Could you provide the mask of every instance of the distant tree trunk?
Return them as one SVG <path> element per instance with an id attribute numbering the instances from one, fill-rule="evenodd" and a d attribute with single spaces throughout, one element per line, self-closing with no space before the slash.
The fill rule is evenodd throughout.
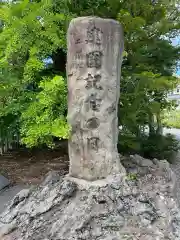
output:
<path id="1" fill-rule="evenodd" d="M 140 125 L 138 125 L 136 134 L 138 138 L 141 138 L 142 134 L 143 130 L 142 132 L 142 126 Z"/>
<path id="2" fill-rule="evenodd" d="M 160 115 L 160 111 L 159 114 L 158 112 L 156 116 L 157 120 L 157 127 L 156 134 L 161 135 L 163 134 L 163 130 L 162 123 Z"/>
<path id="3" fill-rule="evenodd" d="M 155 129 L 155 125 L 154 116 L 151 112 L 149 115 L 149 136 L 154 135 L 156 133 Z"/>

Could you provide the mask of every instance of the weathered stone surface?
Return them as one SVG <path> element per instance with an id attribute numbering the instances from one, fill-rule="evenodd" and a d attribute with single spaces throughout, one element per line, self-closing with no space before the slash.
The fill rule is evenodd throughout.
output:
<path id="1" fill-rule="evenodd" d="M 0 191 L 6 187 L 10 185 L 10 181 L 2 175 L 0 173 Z"/>
<path id="2" fill-rule="evenodd" d="M 45 178 L 45 179 L 42 184 L 43 185 L 53 184 L 60 181 L 60 177 L 61 179 L 59 172 L 57 171 L 51 171 L 53 172 L 48 173 L 46 177 Z"/>
<path id="3" fill-rule="evenodd" d="M 114 20 L 91 17 L 85 17 L 72 20 L 69 27 L 68 34 L 68 55 L 67 62 L 68 84 L 69 97 L 68 104 L 68 120 L 72 128 L 72 134 L 69 143 L 70 171 L 70 176 L 90 180 L 95 180 L 104 178 L 111 174 L 115 173 L 124 172 L 124 170 L 120 163 L 117 151 L 118 128 L 117 107 L 119 99 L 120 87 L 120 71 L 122 59 L 123 45 L 123 32 L 120 24 Z"/>
<path id="4" fill-rule="evenodd" d="M 26 185 L 13 185 L 15 186 L 11 186 L 6 188 L 1 191 L 0 192 L 0 213 L 2 213 L 6 207 L 9 201 L 12 200 L 17 193 L 24 189 L 26 189 L 29 187 Z"/>
<path id="5" fill-rule="evenodd" d="M 67 176 L 63 178 L 55 178 L 55 181 L 51 181 L 58 173 L 51 173 L 40 186 L 34 189 L 26 190 L 21 191 L 12 201 L 7 209 L 0 217 L 0 239 L 3 240 L 102 240 L 165 240 L 180 240 L 180 213 L 173 194 L 175 183 L 173 173 L 165 161 L 161 161 L 149 166 L 138 166 L 137 178 L 132 180 L 128 177 L 131 172 L 131 168 L 127 169 L 129 173 L 127 176 L 117 175 L 108 176 L 106 179 L 90 182 L 84 180 L 73 178 Z M 148 168 L 148 174 L 144 174 L 144 168 Z M 136 155 L 135 158 L 140 158 Z"/>
<path id="6" fill-rule="evenodd" d="M 143 167 L 149 167 L 153 165 L 153 162 L 151 160 L 147 159 L 144 158 L 136 154 L 137 155 L 132 155 L 130 156 L 131 160 L 131 162 L 133 162 L 137 165 L 141 166 L 141 167 L 145 166 Z"/>

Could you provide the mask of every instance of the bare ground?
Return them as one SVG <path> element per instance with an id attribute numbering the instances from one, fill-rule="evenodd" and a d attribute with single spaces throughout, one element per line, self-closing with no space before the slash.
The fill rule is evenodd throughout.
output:
<path id="1" fill-rule="evenodd" d="M 4 155 L 0 156 L 0 173 L 6 177 L 10 180 L 12 184 L 31 184 L 35 185 L 41 182 L 44 175 L 48 172 L 52 170 L 56 170 L 60 171 L 64 176 L 68 171 L 68 158 L 67 151 L 61 148 L 53 150 L 47 149 L 33 149 L 35 150 L 22 149 L 14 151 L 10 151 Z"/>

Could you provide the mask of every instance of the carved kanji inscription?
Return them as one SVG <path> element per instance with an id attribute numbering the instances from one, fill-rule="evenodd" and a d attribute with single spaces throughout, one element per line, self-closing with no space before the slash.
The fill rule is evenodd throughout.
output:
<path id="1" fill-rule="evenodd" d="M 99 112 L 100 110 L 100 105 L 101 107 L 102 98 L 101 100 L 98 96 L 97 98 L 97 93 L 91 93 L 87 100 L 87 104 L 88 103 L 91 110 Z"/>
<path id="2" fill-rule="evenodd" d="M 100 143 L 100 139 L 97 137 L 91 137 L 93 138 L 88 138 L 87 140 L 87 144 L 89 149 L 92 150 L 98 151 Z"/>
<path id="3" fill-rule="evenodd" d="M 102 90 L 102 86 L 100 86 L 101 75 L 99 74 L 94 75 L 94 77 L 92 74 L 88 74 L 88 77 L 85 79 L 87 83 L 86 85 L 86 89 L 89 89 L 94 88 L 100 90 Z"/>
<path id="4" fill-rule="evenodd" d="M 83 56 L 82 49 L 76 52 L 74 57 L 72 61 L 72 68 L 83 68 L 85 65 L 85 61 L 84 63 Z"/>
<path id="5" fill-rule="evenodd" d="M 87 44 L 90 43 L 100 45 L 102 44 L 102 35 L 103 33 L 101 29 L 97 27 L 96 26 L 94 21 L 90 20 L 89 23 L 89 25 L 87 29 L 87 39 L 85 40 Z"/>
<path id="6" fill-rule="evenodd" d="M 102 57 L 103 55 L 101 51 L 93 51 L 89 53 L 86 55 L 86 57 L 87 67 L 90 68 L 94 68 L 98 69 L 101 68 L 102 64 Z"/>
<path id="7" fill-rule="evenodd" d="M 88 120 L 86 126 L 87 124 L 87 128 L 91 129 L 95 129 L 99 127 L 100 123 L 100 120 L 98 118 L 94 117 L 89 119 Z"/>
<path id="8" fill-rule="evenodd" d="M 75 41 L 75 44 L 80 44 L 81 43 L 81 39 L 79 38 L 78 37 Z"/>

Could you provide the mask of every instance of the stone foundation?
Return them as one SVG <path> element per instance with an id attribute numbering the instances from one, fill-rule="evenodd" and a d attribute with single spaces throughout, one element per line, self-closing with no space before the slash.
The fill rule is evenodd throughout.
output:
<path id="1" fill-rule="evenodd" d="M 0 217 L 0 239 L 3 240 L 101 240 L 165 240 L 175 240 L 180 239 L 180 213 L 173 194 L 175 183 L 174 175 L 166 161 L 152 161 L 144 159 L 138 156 L 131 156 L 130 158 L 121 158 L 127 171 L 127 175 L 114 175 L 100 181 L 89 182 L 84 180 L 74 179 L 67 176 L 62 178 L 55 172 L 50 173 L 42 184 L 35 189 L 25 190 L 21 191 L 12 201 L 6 210 Z"/>

